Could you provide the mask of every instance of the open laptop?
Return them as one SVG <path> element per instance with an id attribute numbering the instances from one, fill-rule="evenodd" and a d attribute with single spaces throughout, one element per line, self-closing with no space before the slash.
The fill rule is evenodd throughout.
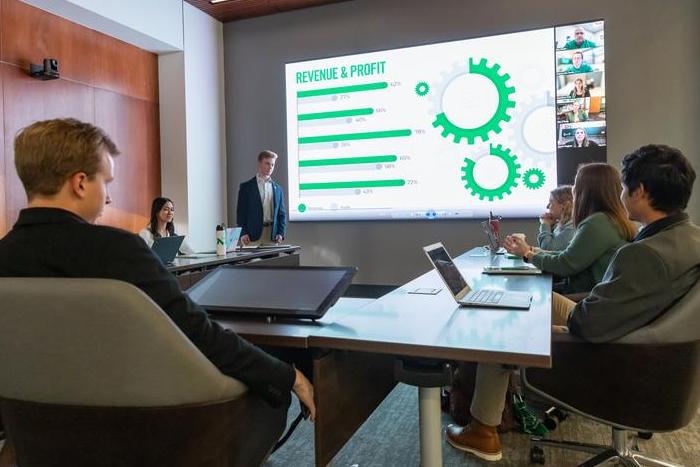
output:
<path id="1" fill-rule="evenodd" d="M 241 234 L 242 228 L 240 227 L 233 228 L 226 228 L 225 240 L 226 248 L 226 252 L 233 252 L 236 248 Z"/>
<path id="2" fill-rule="evenodd" d="M 494 229 L 492 221 L 488 220 L 482 222 L 482 228 L 487 237 L 488 243 L 488 249 L 494 254 L 505 254 L 506 250 L 501 246 L 501 242 L 500 235 L 499 231 Z"/>
<path id="3" fill-rule="evenodd" d="M 242 227 L 236 227 L 234 228 L 226 228 L 225 237 L 225 249 L 226 253 L 230 253 L 235 251 L 237 247 L 240 236 L 242 231 Z M 196 258 L 194 259 L 213 257 L 217 256 L 215 250 L 210 250 L 182 256 L 185 258 Z"/>
<path id="4" fill-rule="evenodd" d="M 173 262 L 185 237 L 183 236 L 171 236 L 167 237 L 156 237 L 151 248 L 154 253 L 159 257 L 164 264 L 169 264 Z"/>
<path id="5" fill-rule="evenodd" d="M 423 248 L 426 254 L 438 273 L 457 302 L 461 305 L 479 307 L 508 308 L 526 309 L 530 307 L 532 295 L 526 292 L 507 291 L 491 289 L 472 290 L 456 266 L 442 243 L 436 243 Z"/>

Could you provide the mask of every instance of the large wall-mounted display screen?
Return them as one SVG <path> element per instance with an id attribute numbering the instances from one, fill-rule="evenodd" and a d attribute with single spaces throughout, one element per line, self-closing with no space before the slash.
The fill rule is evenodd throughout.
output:
<path id="1" fill-rule="evenodd" d="M 291 220 L 427 219 L 484 217 L 491 211 L 510 217 L 532 216 L 543 212 L 551 189 L 560 181 L 571 182 L 571 167 L 585 160 L 604 160 L 606 138 L 604 80 L 603 21 L 583 24 L 286 64 L 289 211 Z M 559 161 L 564 153 L 572 153 L 565 162 Z"/>

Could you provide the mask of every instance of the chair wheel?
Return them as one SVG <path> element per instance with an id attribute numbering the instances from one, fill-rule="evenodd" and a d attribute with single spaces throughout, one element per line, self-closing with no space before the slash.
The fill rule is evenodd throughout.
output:
<path id="1" fill-rule="evenodd" d="M 644 440 L 648 440 L 652 438 L 653 434 L 652 432 L 638 432 L 638 437 Z"/>
<path id="2" fill-rule="evenodd" d="M 545 455 L 543 449 L 537 446 L 533 446 L 530 450 L 530 464 L 536 464 L 545 465 Z"/>
<path id="3" fill-rule="evenodd" d="M 557 426 L 568 418 L 569 414 L 565 411 L 555 406 L 554 406 L 545 411 L 544 425 L 551 431 L 556 430 Z"/>
<path id="4" fill-rule="evenodd" d="M 545 417 L 543 421 L 543 423 L 545 426 L 550 432 L 555 430 L 556 429 L 558 424 L 557 419 L 556 419 L 552 417 Z"/>
<path id="5" fill-rule="evenodd" d="M 560 421 L 561 422 L 565 421 L 569 416 L 569 413 L 559 408 L 556 409 L 556 414 Z"/>

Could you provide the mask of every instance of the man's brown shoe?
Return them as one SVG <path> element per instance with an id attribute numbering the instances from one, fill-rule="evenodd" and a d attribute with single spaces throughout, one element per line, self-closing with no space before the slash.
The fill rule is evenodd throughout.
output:
<path id="1" fill-rule="evenodd" d="M 472 423 L 466 427 L 461 427 L 457 425 L 448 425 L 446 431 L 446 439 L 452 446 L 458 449 L 472 454 L 484 460 L 491 461 L 497 461 L 501 460 L 502 456 L 500 441 L 496 428 L 484 425 L 480 423 L 476 420 L 472 418 Z"/>

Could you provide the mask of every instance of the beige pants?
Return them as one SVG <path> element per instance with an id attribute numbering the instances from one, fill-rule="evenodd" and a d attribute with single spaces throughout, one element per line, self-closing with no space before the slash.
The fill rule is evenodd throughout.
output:
<path id="1" fill-rule="evenodd" d="M 275 243 L 274 241 L 270 240 L 272 232 L 272 226 L 264 226 L 260 237 L 258 240 L 249 242 L 249 245 L 254 246 L 262 245 L 265 246 L 270 245 L 274 245 Z"/>
<path id="2" fill-rule="evenodd" d="M 511 370 L 504 368 L 499 364 L 478 363 L 477 370 L 475 388 L 470 410 L 473 417 L 483 424 L 491 426 L 496 426 L 500 424 L 504 406 L 505 396 L 508 388 Z M 568 315 L 575 306 L 574 302 L 557 293 L 552 293 L 552 324 L 562 326 L 567 324 Z"/>

